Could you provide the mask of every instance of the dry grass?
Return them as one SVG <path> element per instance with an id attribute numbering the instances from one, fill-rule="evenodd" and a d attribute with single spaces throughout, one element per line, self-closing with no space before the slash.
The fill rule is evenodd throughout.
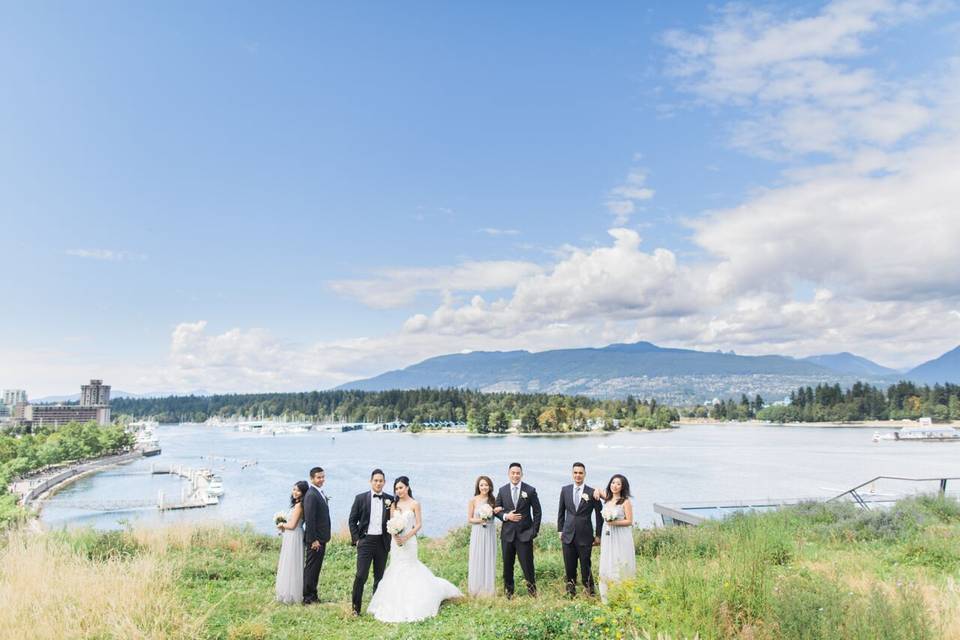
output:
<path id="1" fill-rule="evenodd" d="M 195 638 L 201 634 L 202 620 L 191 619 L 176 597 L 173 569 L 154 556 L 146 554 L 123 560 L 93 561 L 63 542 L 47 536 L 19 533 L 10 535 L 0 553 L 0 638 L 28 638 L 40 640 L 57 640 L 78 638 L 161 639 Z"/>

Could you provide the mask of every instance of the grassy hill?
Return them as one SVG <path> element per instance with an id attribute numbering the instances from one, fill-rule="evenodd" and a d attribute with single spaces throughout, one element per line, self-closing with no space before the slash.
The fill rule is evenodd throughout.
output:
<path id="1" fill-rule="evenodd" d="M 536 550 L 540 597 L 465 599 L 444 604 L 437 618 L 399 627 L 349 615 L 349 595 L 356 554 L 342 536 L 330 545 L 321 582 L 322 604 L 308 608 L 280 605 L 273 601 L 273 580 L 279 549 L 278 538 L 232 529 L 177 528 L 104 533 L 86 531 L 37 535 L 14 533 L 0 551 L 0 636 L 14 638 L 67 638 L 350 639 L 438 639 L 657 638 L 820 639 L 924 639 L 960 637 L 960 592 L 955 581 L 960 564 L 960 506 L 956 501 L 926 498 L 902 502 L 891 511 L 863 512 L 850 505 L 809 504 L 770 514 L 745 516 L 696 528 L 635 531 L 638 577 L 615 591 L 610 606 L 582 595 L 572 602 L 563 597 L 561 551 L 555 533 L 545 525 Z M 465 588 L 469 532 L 463 528 L 421 545 L 422 560 L 440 575 Z"/>

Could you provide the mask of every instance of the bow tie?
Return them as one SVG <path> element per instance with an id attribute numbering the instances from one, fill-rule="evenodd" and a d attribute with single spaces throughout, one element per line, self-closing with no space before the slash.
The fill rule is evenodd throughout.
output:
<path id="1" fill-rule="evenodd" d="M 373 496 L 372 497 L 376 499 L 383 499 L 383 495 L 381 494 L 373 494 Z"/>

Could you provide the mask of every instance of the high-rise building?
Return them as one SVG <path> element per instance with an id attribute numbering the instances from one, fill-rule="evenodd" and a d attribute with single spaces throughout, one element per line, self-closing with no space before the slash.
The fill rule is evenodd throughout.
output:
<path id="1" fill-rule="evenodd" d="M 71 422 L 95 421 L 101 425 L 109 425 L 111 421 L 110 394 L 110 385 L 103 385 L 102 380 L 91 380 L 89 384 L 81 385 L 81 397 L 79 405 L 67 404 L 30 404 L 26 402 L 19 402 L 14 405 L 13 419 L 18 422 L 41 427 L 45 426 L 56 427 Z"/>
<path id="2" fill-rule="evenodd" d="M 102 385 L 102 380 L 92 379 L 88 385 L 81 385 L 81 392 L 80 407 L 86 407 L 110 406 L 110 385 Z"/>
<path id="3" fill-rule="evenodd" d="M 27 394 L 25 390 L 19 389 L 3 389 L 2 404 L 3 404 L 11 408 L 20 403 L 27 403 Z"/>

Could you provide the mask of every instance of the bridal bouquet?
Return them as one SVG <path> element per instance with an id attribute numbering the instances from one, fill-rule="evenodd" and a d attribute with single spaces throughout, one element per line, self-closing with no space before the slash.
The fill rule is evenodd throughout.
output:
<path id="1" fill-rule="evenodd" d="M 386 526 L 388 533 L 397 536 L 403 533 L 405 526 L 405 521 L 402 513 L 398 513 L 387 521 Z"/>
<path id="2" fill-rule="evenodd" d="M 619 513 L 616 505 L 611 501 L 602 508 L 601 513 L 602 518 L 607 522 L 611 522 L 619 519 Z M 605 535 L 610 535 L 610 528 L 606 527 Z"/>
<path id="3" fill-rule="evenodd" d="M 273 519 L 274 523 L 278 526 L 282 524 L 287 524 L 287 515 L 283 512 L 278 512 L 274 514 Z"/>
<path id="4" fill-rule="evenodd" d="M 486 527 L 488 522 L 492 519 L 494 514 L 493 509 L 489 504 L 485 503 L 477 507 L 476 511 L 476 515 L 479 519 L 483 521 L 481 526 Z"/>

